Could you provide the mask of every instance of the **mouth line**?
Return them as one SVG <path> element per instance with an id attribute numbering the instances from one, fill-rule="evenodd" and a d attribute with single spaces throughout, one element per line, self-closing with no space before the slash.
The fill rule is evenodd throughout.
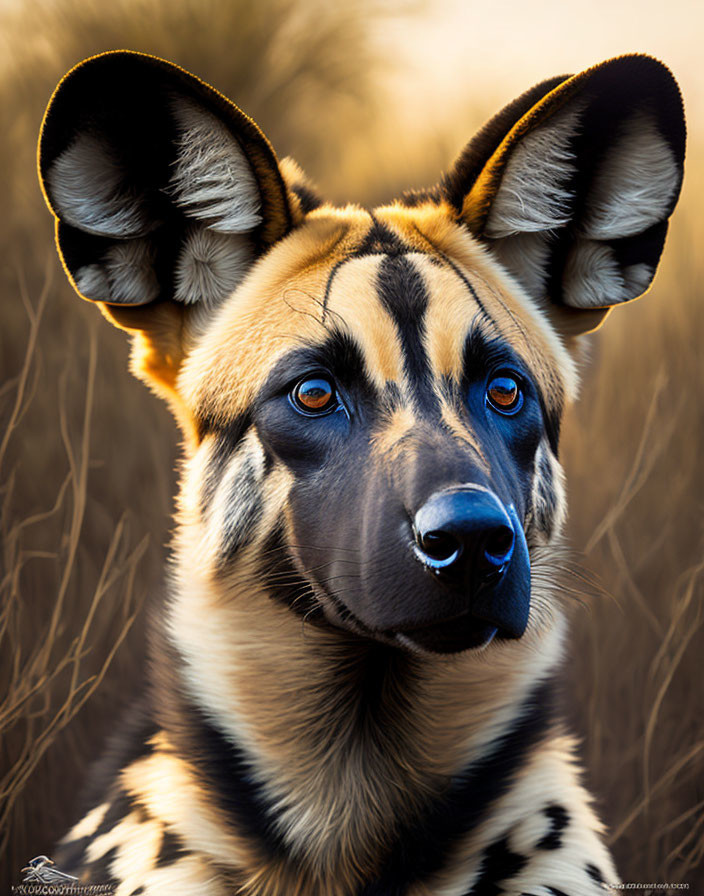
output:
<path id="1" fill-rule="evenodd" d="M 411 632 L 396 632 L 395 637 L 396 642 L 411 650 L 435 655 L 442 654 L 453 654 L 465 652 L 469 650 L 484 650 L 499 634 L 499 630 L 493 625 L 478 620 L 478 624 L 462 629 L 452 622 L 416 629 Z"/>
<path id="2" fill-rule="evenodd" d="M 445 606 L 452 613 L 448 616 L 428 614 L 431 618 L 420 621 L 388 620 L 392 623 L 383 627 L 367 624 L 348 604 L 343 593 L 328 589 L 325 583 L 314 579 L 308 583 L 321 612 L 319 622 L 338 630 L 355 636 L 422 654 L 452 654 L 475 649 L 484 649 L 494 640 L 518 639 L 523 634 L 527 619 L 515 618 L 512 595 L 506 593 L 506 588 L 495 589 L 495 580 L 500 580 L 500 575 L 496 574 L 476 587 L 469 583 L 458 593 L 457 585 L 441 582 L 444 586 L 452 588 L 456 595 L 454 606 Z M 510 566 L 514 566 L 516 558 L 512 558 Z M 512 584 L 520 586 L 520 581 Z"/>
<path id="3" fill-rule="evenodd" d="M 419 624 L 395 629 L 387 634 L 398 635 L 412 640 L 419 638 L 431 637 L 438 633 L 442 634 L 450 630 L 461 632 L 471 637 L 474 632 L 483 632 L 489 629 L 493 629 L 492 637 L 496 635 L 501 636 L 501 630 L 498 624 L 475 615 L 471 607 L 462 612 L 448 617 L 441 617 Z"/>
<path id="4" fill-rule="evenodd" d="M 334 607 L 340 619 L 355 633 L 360 636 L 417 653 L 437 656 L 465 652 L 471 650 L 483 650 L 497 637 L 501 637 L 500 630 L 494 625 L 472 616 L 471 610 L 452 618 L 439 620 L 428 624 L 406 629 L 375 630 L 369 627 L 352 613 L 337 596 L 323 592 Z"/>

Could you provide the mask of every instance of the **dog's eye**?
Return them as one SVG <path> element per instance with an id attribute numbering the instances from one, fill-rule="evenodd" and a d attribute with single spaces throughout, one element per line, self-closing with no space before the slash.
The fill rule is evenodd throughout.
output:
<path id="1" fill-rule="evenodd" d="M 296 410 L 306 415 L 319 415 L 327 413 L 335 409 L 339 403 L 333 382 L 326 377 L 318 375 L 306 377 L 297 384 L 289 395 Z"/>
<path id="2" fill-rule="evenodd" d="M 491 407 L 503 414 L 512 414 L 517 412 L 523 404 L 523 394 L 517 379 L 511 372 L 501 372 L 490 380 L 487 389 L 487 401 Z"/>

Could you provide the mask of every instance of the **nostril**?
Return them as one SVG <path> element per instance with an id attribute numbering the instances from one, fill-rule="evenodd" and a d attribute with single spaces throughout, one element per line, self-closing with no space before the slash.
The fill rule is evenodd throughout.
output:
<path id="1" fill-rule="evenodd" d="M 513 530 L 507 526 L 499 526 L 489 532 L 486 537 L 484 543 L 484 556 L 491 566 L 496 567 L 501 567 L 509 561 L 512 556 L 515 538 Z"/>
<path id="2" fill-rule="evenodd" d="M 436 530 L 420 535 L 419 540 L 420 546 L 424 553 L 433 559 L 438 560 L 446 560 L 457 555 L 461 547 L 461 543 L 454 536 L 447 532 L 440 530 Z"/>
<path id="3" fill-rule="evenodd" d="M 445 568 L 456 562 L 460 555 L 462 548 L 462 542 L 450 533 L 440 530 L 432 530 L 424 533 L 420 532 L 416 533 L 416 553 L 425 565 L 437 570 Z"/>

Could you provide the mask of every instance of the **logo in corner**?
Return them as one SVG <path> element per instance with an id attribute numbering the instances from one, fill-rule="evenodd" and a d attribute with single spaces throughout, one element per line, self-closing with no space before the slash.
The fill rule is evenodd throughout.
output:
<path id="1" fill-rule="evenodd" d="M 115 887 L 111 884 L 80 884 L 79 878 L 58 869 L 55 864 L 48 856 L 40 855 L 30 860 L 21 872 L 24 876 L 20 884 L 11 888 L 11 896 L 70 896 L 107 896 L 114 893 Z"/>

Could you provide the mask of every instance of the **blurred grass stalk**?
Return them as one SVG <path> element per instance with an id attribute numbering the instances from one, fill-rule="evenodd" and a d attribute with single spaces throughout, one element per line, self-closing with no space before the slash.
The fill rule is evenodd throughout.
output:
<path id="1" fill-rule="evenodd" d="M 6 854 L 15 807 L 41 758 L 98 688 L 137 616 L 141 602 L 135 588 L 135 575 L 149 536 L 128 552 L 124 552 L 125 520 L 120 518 L 104 558 L 100 574 L 86 607 L 76 607 L 74 599 L 76 558 L 84 527 L 97 347 L 95 331 L 91 330 L 80 446 L 75 450 L 66 414 L 66 375 L 58 383 L 60 434 L 66 454 L 67 469 L 52 507 L 19 519 L 12 505 L 14 485 L 19 470 L 2 468 L 12 441 L 23 438 L 22 421 L 41 379 L 37 344 L 41 321 L 52 286 L 53 263 L 47 267 L 45 283 L 36 305 L 32 305 L 22 278 L 18 291 L 29 320 L 29 336 L 19 375 L 3 384 L 2 396 L 12 407 L 0 439 L 0 538 L 2 545 L 0 588 L 0 679 L 4 684 L 0 709 L 0 740 L 6 749 L 10 746 L 11 759 L 0 780 L 0 855 Z M 26 592 L 23 573 L 27 564 L 49 560 L 56 570 L 56 588 L 47 597 L 46 613 L 27 618 L 33 600 Z M 68 517 L 63 536 L 52 552 L 31 547 L 35 528 L 46 524 L 63 514 Z M 96 621 L 99 628 L 109 627 L 111 644 L 106 654 L 96 652 Z"/>
<path id="2" fill-rule="evenodd" d="M 591 778 L 612 828 L 610 839 L 624 880 L 687 881 L 695 893 L 704 880 L 704 698 L 701 659 L 703 645 L 702 602 L 704 595 L 704 467 L 701 460 L 704 437 L 704 366 L 701 346 L 704 335 L 701 246 L 704 230 L 699 209 L 704 193 L 702 147 L 695 142 L 690 148 L 686 184 L 653 292 L 628 309 L 617 309 L 595 339 L 594 358 L 586 372 L 583 396 L 566 428 L 563 445 L 571 500 L 572 544 L 584 545 L 582 562 L 599 577 L 608 600 L 590 600 L 590 612 L 573 618 L 575 641 L 568 670 Z"/>

